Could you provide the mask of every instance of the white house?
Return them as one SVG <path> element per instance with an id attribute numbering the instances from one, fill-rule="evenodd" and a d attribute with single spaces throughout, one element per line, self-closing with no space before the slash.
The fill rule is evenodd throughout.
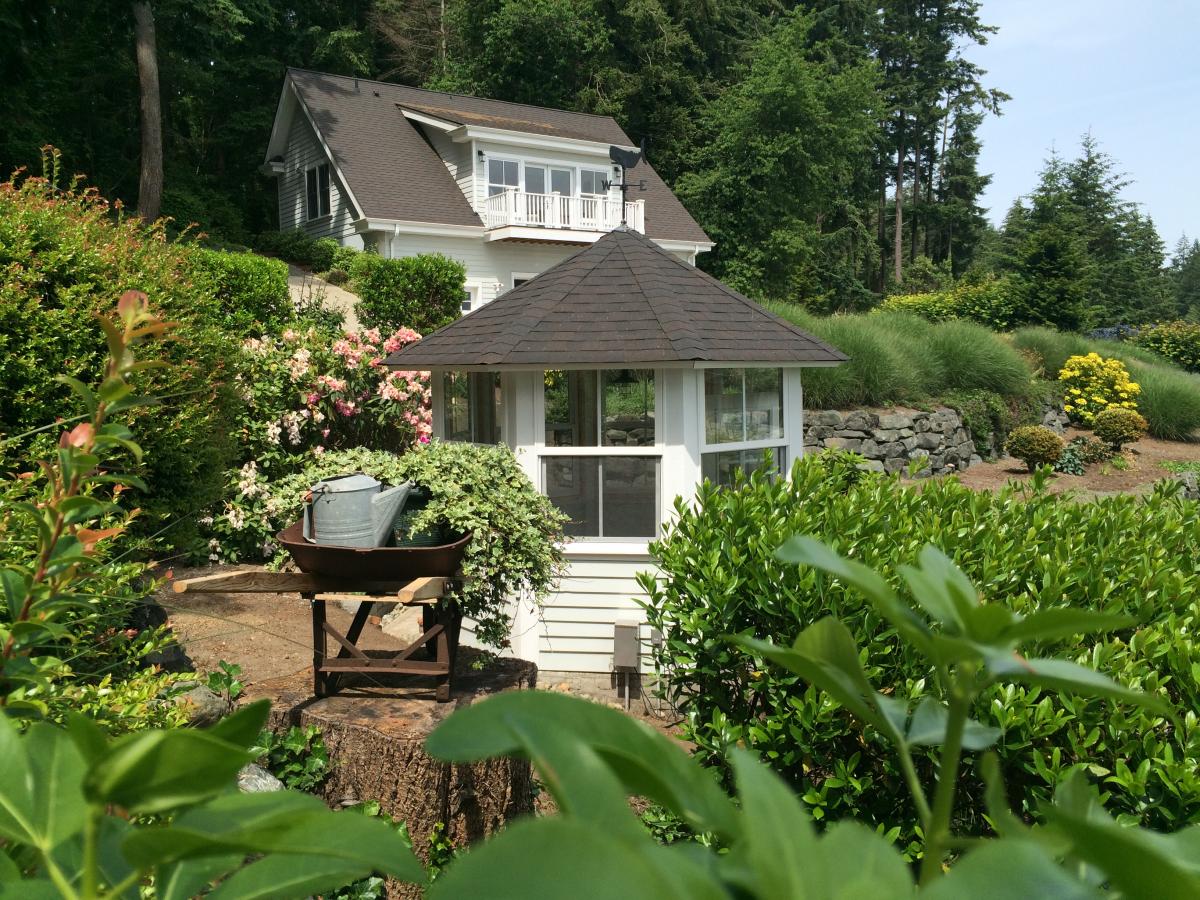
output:
<path id="1" fill-rule="evenodd" d="M 609 161 L 610 145 L 634 150 L 628 137 L 612 118 L 430 91 L 383 82 L 288 69 L 262 170 L 277 178 L 280 230 L 298 229 L 361 249 L 369 246 L 388 258 L 436 251 L 463 262 L 467 272 L 464 311 L 475 308 L 554 265 L 624 222 L 689 264 L 713 244 L 650 165 L 644 161 L 627 172 L 628 183 L 645 187 L 628 191 L 626 203 L 616 185 L 622 172 Z"/>
<path id="2" fill-rule="evenodd" d="M 569 571 L 539 619 L 522 612 L 514 627 L 513 652 L 549 671 L 612 672 L 616 623 L 642 619 L 636 574 L 652 567 L 647 547 L 669 521 L 676 496 L 691 499 L 702 477 L 724 483 L 734 470 L 758 466 L 767 447 L 783 467 L 803 453 L 802 368 L 837 365 L 845 355 L 771 313 L 632 229 L 617 228 L 515 289 L 388 358 L 388 366 L 433 371 L 434 434 L 447 439 L 505 443 L 515 451 L 532 482 L 570 516 Z"/>

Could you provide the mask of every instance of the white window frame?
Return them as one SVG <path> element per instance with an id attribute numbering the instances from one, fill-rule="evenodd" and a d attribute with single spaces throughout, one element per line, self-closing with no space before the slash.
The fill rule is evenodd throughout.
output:
<path id="1" fill-rule="evenodd" d="M 582 166 L 578 168 L 578 192 L 577 196 L 581 197 L 594 198 L 611 197 L 613 190 L 613 184 L 616 180 L 613 176 L 611 169 L 603 169 L 591 166 Z M 602 192 L 598 193 L 583 193 L 582 176 L 585 171 L 597 175 L 602 175 L 602 182 L 608 182 L 608 188 Z"/>
<path id="2" fill-rule="evenodd" d="M 617 178 L 612 169 L 599 165 L 584 164 L 546 157 L 519 155 L 491 152 L 485 152 L 482 158 L 482 179 L 484 198 L 488 196 L 487 190 L 490 185 L 489 163 L 492 159 L 518 163 L 518 182 L 517 189 L 526 194 L 525 165 L 532 165 L 540 168 L 568 170 L 572 172 L 572 192 L 569 196 L 576 198 L 585 197 L 614 197 L 616 190 L 615 185 Z M 582 194 L 582 174 L 585 170 L 599 174 L 610 183 L 609 190 L 603 194 Z"/>
<path id="3" fill-rule="evenodd" d="M 510 282 L 510 290 L 518 286 L 516 282 L 519 280 L 526 282 L 535 278 L 541 273 L 523 272 L 512 272 Z"/>
<path id="4" fill-rule="evenodd" d="M 744 366 L 710 366 L 700 370 L 699 399 L 699 431 L 701 462 L 701 472 L 703 472 L 703 456 L 707 454 L 728 452 L 774 450 L 782 449 L 786 457 L 773 460 L 781 474 L 788 470 L 793 452 L 792 429 L 803 426 L 793 422 L 793 382 L 788 376 L 788 368 L 777 366 Z M 707 397 L 705 389 L 706 372 L 715 371 L 740 370 L 744 372 L 753 368 L 777 369 L 780 373 L 781 385 L 781 401 L 782 435 L 776 438 L 709 444 L 707 437 Z M 743 377 L 743 415 L 745 412 L 745 382 Z"/>
<path id="5" fill-rule="evenodd" d="M 305 209 L 306 222 L 312 222 L 332 215 L 332 175 L 331 166 L 328 161 L 304 168 L 304 183 Z M 308 180 L 311 172 L 316 181 L 317 210 L 311 208 Z M 322 193 L 321 180 L 322 170 L 325 176 L 325 188 Z"/>
<path id="6" fill-rule="evenodd" d="M 544 370 L 541 374 L 542 389 L 536 391 L 534 402 L 535 441 L 532 452 L 536 458 L 536 484 L 540 493 L 547 496 L 544 460 L 553 457 L 604 457 L 619 456 L 653 458 L 657 460 L 655 495 L 655 537 L 569 536 L 567 548 L 598 552 L 609 546 L 618 552 L 634 549 L 641 551 L 662 534 L 664 506 L 663 497 L 665 444 L 663 440 L 662 404 L 661 397 L 664 380 L 664 370 L 654 368 L 655 390 L 655 444 L 635 447 L 621 446 L 551 446 L 546 444 Z M 598 389 L 596 415 L 601 416 L 603 399 Z M 595 374 L 618 369 L 599 368 L 579 370 Z M 633 368 L 637 366 L 622 366 L 621 369 Z"/>
<path id="7" fill-rule="evenodd" d="M 517 166 L 517 185 L 497 184 L 495 185 L 511 191 L 514 187 L 518 190 L 524 192 L 524 161 L 521 157 L 496 154 L 488 154 L 483 161 L 484 197 L 494 196 L 488 191 L 493 184 L 490 179 L 490 165 L 492 161 L 507 162 L 514 162 Z"/>
<path id="8" fill-rule="evenodd" d="M 449 410 L 449 398 L 446 393 L 445 378 L 454 375 L 461 375 L 469 379 L 474 375 L 482 374 L 495 376 L 499 373 L 485 371 L 477 372 L 450 370 L 440 370 L 431 376 L 431 409 L 441 411 L 441 415 L 433 415 L 433 437 L 450 442 L 480 444 L 476 441 L 461 441 L 448 436 L 445 429 L 447 414 Z M 508 443 L 508 427 L 503 407 L 506 388 L 502 375 L 500 377 L 501 405 L 496 422 L 499 432 L 499 443 Z M 493 446 L 492 442 L 482 442 L 482 446 Z M 472 418 L 468 411 L 468 419 Z"/>
<path id="9" fill-rule="evenodd" d="M 483 288 L 482 284 L 475 282 L 466 282 L 463 288 L 464 292 L 469 295 L 469 299 L 465 299 L 460 310 L 460 315 L 465 315 L 482 307 L 484 303 L 482 299 L 483 295 Z"/>

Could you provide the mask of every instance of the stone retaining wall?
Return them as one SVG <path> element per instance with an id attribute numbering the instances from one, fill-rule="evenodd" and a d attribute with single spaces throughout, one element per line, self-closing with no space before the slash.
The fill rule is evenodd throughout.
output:
<path id="1" fill-rule="evenodd" d="M 982 460 L 958 412 L 948 407 L 940 407 L 931 411 L 900 409 L 882 412 L 859 410 L 847 412 L 831 411 L 810 412 L 806 416 L 805 452 L 818 452 L 824 449 L 842 449 L 859 453 L 867 459 L 867 468 L 891 473 L 906 469 L 912 460 L 921 459 L 927 465 L 923 474 L 946 474 L 962 470 Z"/>

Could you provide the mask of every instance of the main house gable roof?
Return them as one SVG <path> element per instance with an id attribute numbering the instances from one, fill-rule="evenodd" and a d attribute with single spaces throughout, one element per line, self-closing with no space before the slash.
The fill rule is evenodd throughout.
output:
<path id="1" fill-rule="evenodd" d="M 700 270 L 685 263 L 636 232 L 620 228 L 497 299 L 386 359 L 387 366 L 404 369 L 557 368 L 724 364 L 832 365 L 848 359 L 844 354 L 774 314 Z"/>
<path id="2" fill-rule="evenodd" d="M 286 78 L 327 148 L 366 218 L 447 225 L 483 227 L 480 219 L 442 161 L 416 125 L 402 114 L 403 107 L 460 125 L 471 125 L 521 133 L 631 146 L 629 138 L 612 118 L 433 91 L 389 83 L 290 68 Z M 645 225 L 647 235 L 657 239 L 707 243 L 711 241 L 649 164 L 644 162 L 627 173 L 631 183 L 645 178 L 646 190 L 630 196 L 646 200 Z"/>

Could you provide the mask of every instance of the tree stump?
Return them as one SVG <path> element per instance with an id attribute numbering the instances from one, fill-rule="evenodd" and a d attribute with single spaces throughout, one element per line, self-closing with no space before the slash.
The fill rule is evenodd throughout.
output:
<path id="1" fill-rule="evenodd" d="M 256 684 L 247 694 L 247 699 L 269 698 L 273 706 L 267 727 L 282 732 L 293 726 L 317 725 L 328 750 L 332 772 L 318 794 L 334 809 L 374 799 L 386 814 L 406 822 L 417 854 L 428 862 L 429 837 L 440 822 L 445 825 L 445 836 L 459 849 L 502 828 L 510 819 L 533 812 L 532 770 L 528 761 L 499 759 L 464 765 L 445 763 L 425 754 L 424 740 L 454 710 L 504 690 L 532 689 L 536 684 L 536 665 L 520 660 L 494 659 L 478 672 L 469 666 L 480 654 L 469 648 L 460 648 L 451 703 L 435 703 L 433 679 L 397 676 L 344 676 L 336 695 L 319 699 L 312 697 L 310 670 Z M 388 882 L 388 897 L 419 898 L 422 894 L 415 886 Z"/>

